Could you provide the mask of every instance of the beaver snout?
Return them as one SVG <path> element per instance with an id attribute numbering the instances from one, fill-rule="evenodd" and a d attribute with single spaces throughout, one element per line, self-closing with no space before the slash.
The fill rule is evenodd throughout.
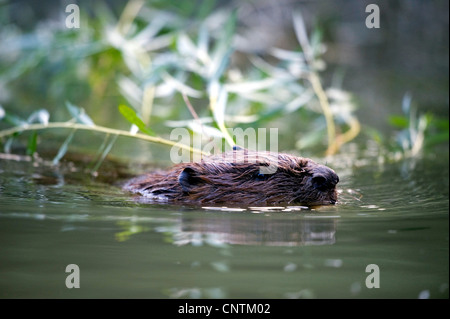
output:
<path id="1" fill-rule="evenodd" d="M 312 178 L 312 183 L 314 188 L 319 190 L 322 191 L 326 191 L 327 189 L 331 189 L 335 188 L 335 187 L 339 181 L 339 178 L 335 172 L 331 169 L 325 166 L 318 166 L 313 173 Z"/>

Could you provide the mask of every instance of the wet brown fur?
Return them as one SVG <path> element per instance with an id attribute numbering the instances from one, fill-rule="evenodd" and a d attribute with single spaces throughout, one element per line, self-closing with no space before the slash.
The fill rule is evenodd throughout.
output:
<path id="1" fill-rule="evenodd" d="M 215 156 L 207 157 L 200 162 L 178 164 L 165 172 L 147 174 L 130 180 L 124 187 L 124 189 L 151 199 L 157 201 L 203 204 L 231 204 L 260 205 L 283 204 L 323 205 L 334 204 L 337 200 L 336 184 L 340 180 L 333 170 L 325 166 L 316 163 L 310 159 L 284 154 L 265 152 L 256 152 L 244 150 L 235 150 Z M 271 165 L 276 165 L 276 172 L 272 174 L 261 174 L 260 168 L 267 168 Z"/>

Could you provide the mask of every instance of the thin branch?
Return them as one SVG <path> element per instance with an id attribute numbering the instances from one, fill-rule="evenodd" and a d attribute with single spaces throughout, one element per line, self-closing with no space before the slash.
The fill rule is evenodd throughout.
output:
<path id="1" fill-rule="evenodd" d="M 195 120 L 200 121 L 200 120 L 195 110 L 189 100 L 186 94 L 183 91 L 182 96 L 191 114 L 194 118 Z"/>
<path id="2" fill-rule="evenodd" d="M 348 131 L 337 136 L 334 144 L 330 145 L 328 149 L 327 150 L 326 155 L 332 155 L 334 154 L 339 150 L 342 145 L 352 140 L 360 133 L 361 127 L 359 122 L 356 118 L 352 117 L 349 122 L 350 127 Z"/>
<path id="3" fill-rule="evenodd" d="M 189 110 L 191 114 L 194 118 L 197 123 L 200 127 L 200 130 L 201 138 L 203 138 L 204 132 L 203 125 L 195 110 L 190 102 L 190 101 L 187 95 L 183 92 L 182 94 L 183 100 L 184 98 L 185 103 Z"/>
<path id="4" fill-rule="evenodd" d="M 200 150 L 193 148 L 187 145 L 182 144 L 159 137 L 155 137 L 138 133 L 134 134 L 128 131 L 118 130 L 96 125 L 89 125 L 77 123 L 69 122 L 53 122 L 46 124 L 30 124 L 11 128 L 0 131 L 0 138 L 11 135 L 18 132 L 37 130 L 51 129 L 60 128 L 69 128 L 83 130 L 87 130 L 101 132 L 109 134 L 113 134 L 128 137 L 132 137 L 156 143 L 179 147 L 180 149 L 184 149 L 189 151 L 193 153 L 197 153 L 205 156 L 210 155 Z"/>
<path id="5" fill-rule="evenodd" d="M 318 97 L 320 106 L 321 106 L 323 114 L 324 114 L 327 126 L 328 146 L 326 153 L 329 155 L 336 153 L 338 149 L 335 138 L 335 125 L 333 116 L 330 108 L 328 99 L 323 89 L 322 85 L 318 76 L 314 71 L 310 71 L 309 80 L 317 97 Z"/>

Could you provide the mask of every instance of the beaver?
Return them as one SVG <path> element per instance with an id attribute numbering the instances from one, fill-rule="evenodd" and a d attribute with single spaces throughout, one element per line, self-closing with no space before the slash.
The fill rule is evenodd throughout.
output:
<path id="1" fill-rule="evenodd" d="M 260 152 L 234 147 L 232 151 L 203 158 L 200 162 L 181 163 L 177 164 L 167 171 L 151 173 L 136 177 L 124 184 L 123 189 L 143 196 L 153 201 L 160 201 L 177 203 L 206 204 L 265 205 L 278 204 L 299 204 L 308 206 L 327 205 L 335 204 L 337 200 L 336 186 L 339 181 L 339 177 L 333 170 L 310 159 L 280 153 L 268 152 Z M 270 171 L 269 167 L 276 168 Z"/>

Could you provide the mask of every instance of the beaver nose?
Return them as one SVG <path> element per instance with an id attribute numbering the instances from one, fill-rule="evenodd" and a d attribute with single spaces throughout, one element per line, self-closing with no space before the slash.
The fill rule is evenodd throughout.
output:
<path id="1" fill-rule="evenodd" d="M 318 168 L 317 168 L 313 174 L 312 179 L 312 181 L 314 188 L 321 190 L 331 189 L 334 188 L 339 181 L 339 178 L 335 172 L 327 167 L 323 166 Z"/>

